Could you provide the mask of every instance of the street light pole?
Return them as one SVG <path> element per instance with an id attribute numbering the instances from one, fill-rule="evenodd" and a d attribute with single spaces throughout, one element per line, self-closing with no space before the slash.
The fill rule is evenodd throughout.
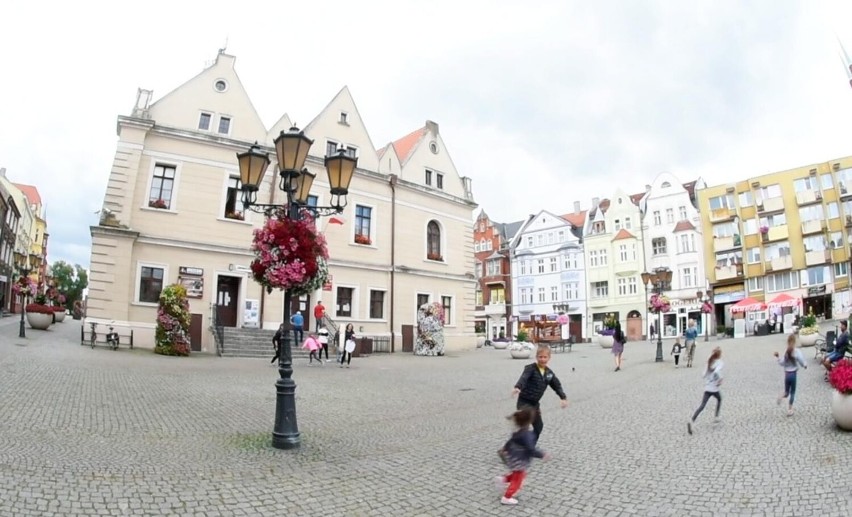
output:
<path id="1" fill-rule="evenodd" d="M 653 293 L 659 296 L 662 295 L 668 285 L 671 281 L 672 271 L 665 268 L 660 268 L 651 273 L 645 272 L 641 274 L 643 282 L 647 285 L 652 285 Z M 663 362 L 662 335 L 662 311 L 657 309 L 658 320 L 657 337 L 658 335 L 656 351 L 655 362 Z"/>
<path id="2" fill-rule="evenodd" d="M 358 159 L 347 155 L 345 149 L 340 148 L 334 156 L 326 156 L 324 161 L 330 187 L 331 205 L 326 207 L 311 206 L 307 204 L 315 174 L 308 171 L 304 166 L 313 141 L 295 126 L 286 132 L 282 130 L 274 142 L 280 178 L 279 187 L 286 195 L 286 204 L 257 204 L 257 194 L 267 169 L 271 162 L 267 153 L 262 151 L 256 142 L 247 152 L 237 154 L 240 171 L 242 201 L 245 209 L 263 213 L 268 217 L 284 215 L 289 220 L 300 220 L 306 211 L 316 217 L 341 213 L 345 205 L 349 187 Z M 279 378 L 276 382 L 276 409 L 272 439 L 272 446 L 279 449 L 292 449 L 300 447 L 300 435 L 298 429 L 295 402 L 296 385 L 293 379 L 291 333 L 289 329 L 283 336 L 279 358 Z M 284 289 L 283 324 L 289 324 L 293 292 L 289 289 Z"/>
<path id="3" fill-rule="evenodd" d="M 27 295 L 22 288 L 22 290 L 19 295 L 20 296 L 21 314 L 19 330 L 19 338 L 26 338 L 25 323 L 25 319 Z M 21 267 L 19 270 L 21 275 L 19 281 L 23 287 L 28 288 L 29 286 L 29 276 L 31 272 L 31 269 L 27 267 Z"/>

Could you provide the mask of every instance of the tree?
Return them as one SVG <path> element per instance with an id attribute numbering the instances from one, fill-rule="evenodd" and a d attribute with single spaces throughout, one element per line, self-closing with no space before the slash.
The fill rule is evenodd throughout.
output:
<path id="1" fill-rule="evenodd" d="M 52 276 L 55 282 L 57 290 L 66 297 L 66 306 L 72 307 L 75 301 L 82 301 L 83 293 L 84 289 L 88 286 L 88 277 L 87 272 L 83 267 L 78 264 L 72 265 L 60 260 L 55 262 L 51 266 Z"/>

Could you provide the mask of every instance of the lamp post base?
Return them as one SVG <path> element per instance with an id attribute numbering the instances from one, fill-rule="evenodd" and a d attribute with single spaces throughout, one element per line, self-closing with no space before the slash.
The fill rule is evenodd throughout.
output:
<path id="1" fill-rule="evenodd" d="M 281 449 L 292 449 L 300 447 L 300 436 L 297 425 L 295 403 L 295 382 L 289 376 L 285 369 L 286 365 L 282 365 L 280 369 L 282 376 L 276 383 L 276 412 L 274 429 L 272 435 L 272 444 L 274 448 Z M 292 367 L 289 374 L 292 375 Z"/>
<path id="2" fill-rule="evenodd" d="M 19 338 L 26 338 L 25 325 L 24 319 L 22 318 L 20 323 L 19 334 Z"/>
<path id="3" fill-rule="evenodd" d="M 658 337 L 656 352 L 655 362 L 663 362 L 663 357 L 662 344 L 661 337 Z"/>

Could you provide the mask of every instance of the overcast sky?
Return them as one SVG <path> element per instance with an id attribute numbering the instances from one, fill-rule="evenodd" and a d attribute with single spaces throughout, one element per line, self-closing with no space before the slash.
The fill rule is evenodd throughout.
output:
<path id="1" fill-rule="evenodd" d="M 840 60 L 838 37 L 852 53 L 852 2 L 758 1 L 543 1 L 523 3 L 499 0 L 240 2 L 171 0 L 140 2 L 7 2 L 0 17 L 2 80 L 0 84 L 0 163 L 12 181 L 37 185 L 48 210 L 50 262 L 60 259 L 89 266 L 90 224 L 96 224 L 115 150 L 117 115 L 129 115 L 138 87 L 153 89 L 155 101 L 199 72 L 227 41 L 227 52 L 237 57 L 236 68 L 263 121 L 270 127 L 284 112 L 304 127 L 345 84 L 349 86 L 373 141 L 379 147 L 420 127 L 428 119 L 436 121 L 460 175 L 472 177 L 475 199 L 492 218 L 505 223 L 545 209 L 560 213 L 570 212 L 576 199 L 587 209 L 593 197 L 609 197 L 617 183 L 629 192 L 641 192 L 657 173 L 668 170 L 685 182 L 701 175 L 712 185 L 852 154 L 852 92 Z"/>

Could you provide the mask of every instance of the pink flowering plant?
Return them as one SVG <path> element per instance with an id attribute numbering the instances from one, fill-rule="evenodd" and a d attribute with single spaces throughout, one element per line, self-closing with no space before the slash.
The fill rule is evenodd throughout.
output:
<path id="1" fill-rule="evenodd" d="M 21 296 L 32 296 L 35 292 L 36 294 L 37 286 L 36 284 L 31 278 L 21 276 L 18 281 L 13 284 L 12 289 L 13 294 Z"/>
<path id="2" fill-rule="evenodd" d="M 713 305 L 708 301 L 707 301 L 702 304 L 701 311 L 702 313 L 707 314 L 713 312 Z"/>
<path id="3" fill-rule="evenodd" d="M 255 230 L 251 249 L 256 255 L 250 266 L 253 278 L 270 292 L 274 289 L 288 290 L 294 295 L 308 294 L 318 289 L 327 281 L 328 275 L 327 263 L 328 253 L 325 237 L 317 231 L 313 216 L 304 210 L 299 220 L 290 219 L 282 212 L 268 218 L 262 228 Z"/>
<path id="4" fill-rule="evenodd" d="M 759 228 L 760 233 L 764 235 L 768 233 L 769 229 L 770 228 L 766 225 L 764 225 Z"/>
<path id="5" fill-rule="evenodd" d="M 442 326 L 445 324 L 445 315 L 443 307 L 439 302 L 433 302 L 430 311 L 435 318 L 439 321 Z"/>
<path id="6" fill-rule="evenodd" d="M 664 295 L 660 294 L 653 294 L 650 299 L 649 310 L 655 314 L 663 313 L 671 311 L 671 304 L 669 298 Z"/>
<path id="7" fill-rule="evenodd" d="M 563 313 L 562 313 L 558 315 L 556 319 L 557 323 L 561 325 L 565 325 L 569 323 L 569 316 Z"/>
<path id="8" fill-rule="evenodd" d="M 842 359 L 836 363 L 829 374 L 829 381 L 833 388 L 843 394 L 852 394 L 852 360 L 846 359 Z"/>
<path id="9" fill-rule="evenodd" d="M 161 292 L 157 314 L 157 324 L 155 334 L 155 353 L 165 355 L 188 356 L 190 351 L 189 342 L 189 332 L 190 318 L 189 305 L 186 295 L 186 288 L 179 284 L 173 284 L 165 287 Z"/>

